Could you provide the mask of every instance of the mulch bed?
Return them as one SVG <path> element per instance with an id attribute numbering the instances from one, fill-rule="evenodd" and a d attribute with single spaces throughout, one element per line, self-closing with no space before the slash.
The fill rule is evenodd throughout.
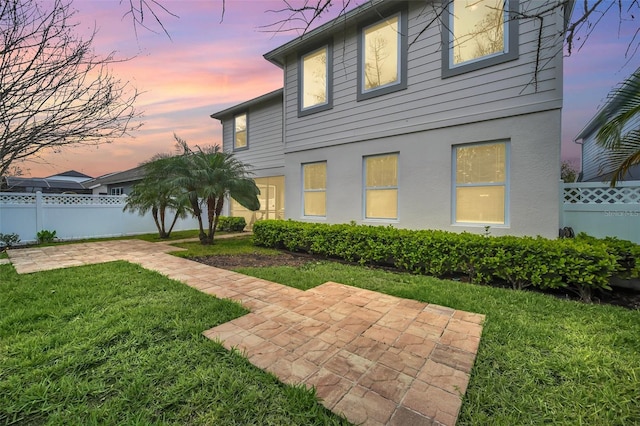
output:
<path id="1" fill-rule="evenodd" d="M 298 253 L 294 254 L 286 252 L 276 255 L 253 254 L 231 255 L 221 255 L 191 258 L 193 260 L 211 266 L 230 270 L 245 267 L 264 267 L 283 266 L 298 267 L 313 261 L 329 260 L 344 263 L 346 262 Z M 634 310 L 640 310 L 640 291 L 632 290 L 624 288 L 616 288 L 611 292 L 604 292 L 594 295 L 593 299 L 593 303 L 600 304 L 609 304 L 623 307 Z M 572 293 L 563 291 L 555 291 L 551 292 L 544 292 L 559 298 L 565 299 L 578 300 L 578 297 Z M 385 267 L 381 269 L 399 272 L 397 269 Z M 459 277 L 458 280 L 464 281 L 466 277 Z"/>

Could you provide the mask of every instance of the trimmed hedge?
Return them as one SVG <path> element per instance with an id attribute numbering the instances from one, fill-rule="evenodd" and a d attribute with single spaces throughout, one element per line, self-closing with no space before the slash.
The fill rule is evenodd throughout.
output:
<path id="1" fill-rule="evenodd" d="M 388 227 L 345 224 L 332 225 L 275 220 L 267 220 L 254 223 L 254 244 L 263 246 L 313 254 L 364 264 L 391 266 L 414 273 L 441 277 L 465 274 L 472 283 L 484 284 L 503 280 L 517 290 L 530 286 L 542 289 L 566 288 L 577 293 L 584 300 L 589 301 L 595 289 L 610 289 L 609 283 L 611 276 L 637 276 L 640 265 L 628 260 L 638 258 L 640 247 L 630 242 L 600 240 L 584 236 L 574 239 L 551 240 L 543 238 L 505 236 L 495 237 L 472 234 L 430 230 L 410 230 Z"/>
<path id="2" fill-rule="evenodd" d="M 220 215 L 216 230 L 230 232 L 239 232 L 243 231 L 246 226 L 246 220 L 242 217 L 233 217 L 221 216 Z"/>

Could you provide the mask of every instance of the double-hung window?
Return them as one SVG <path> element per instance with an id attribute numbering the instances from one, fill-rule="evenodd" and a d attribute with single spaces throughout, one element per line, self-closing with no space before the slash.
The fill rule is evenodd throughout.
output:
<path id="1" fill-rule="evenodd" d="M 516 59 L 518 58 L 518 20 L 510 18 L 510 12 L 517 12 L 519 8 L 519 0 L 453 0 L 448 5 L 448 9 L 445 14 L 448 22 L 443 26 L 442 37 L 443 46 L 442 53 L 442 72 L 444 78 L 483 68 Z"/>
<path id="2" fill-rule="evenodd" d="M 327 44 L 298 57 L 299 68 L 298 79 L 299 83 L 298 116 L 303 116 L 332 108 L 332 53 L 331 44 Z"/>
<path id="3" fill-rule="evenodd" d="M 398 154 L 389 154 L 364 157 L 364 191 L 365 219 L 389 219 L 396 220 L 398 217 Z"/>
<path id="4" fill-rule="evenodd" d="M 244 149 L 248 148 L 248 142 L 247 119 L 247 114 L 245 113 L 234 117 L 234 121 L 233 148 L 235 150 Z"/>
<path id="5" fill-rule="evenodd" d="M 303 183 L 303 216 L 309 216 L 326 217 L 326 181 L 327 175 L 326 171 L 327 167 L 327 162 L 317 162 L 302 165 Z"/>
<path id="6" fill-rule="evenodd" d="M 459 224 L 498 224 L 507 225 L 509 221 L 508 213 L 509 153 L 509 144 L 505 142 L 464 145 L 455 146 L 453 150 L 453 179 L 454 183 L 453 222 Z"/>
<path id="7" fill-rule="evenodd" d="M 358 48 L 358 101 L 363 100 L 404 89 L 407 87 L 407 14 L 406 10 L 402 10 L 384 19 L 373 22 L 359 28 Z"/>

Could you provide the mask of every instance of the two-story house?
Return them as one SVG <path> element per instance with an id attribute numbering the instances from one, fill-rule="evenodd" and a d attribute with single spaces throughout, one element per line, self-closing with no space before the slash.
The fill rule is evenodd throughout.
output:
<path id="1" fill-rule="evenodd" d="M 212 115 L 223 123 L 223 147 L 254 167 L 259 187 L 267 189 L 260 217 L 281 217 L 304 221 L 388 225 L 406 228 L 481 232 L 490 225 L 492 234 L 557 236 L 559 223 L 560 135 L 562 99 L 562 48 L 564 27 L 571 10 L 553 10 L 542 19 L 523 19 L 545 9 L 544 1 L 458 0 L 444 2 L 372 0 L 264 55 L 267 60 L 283 69 L 284 88 Z M 249 214 L 233 204 L 231 215 Z"/>

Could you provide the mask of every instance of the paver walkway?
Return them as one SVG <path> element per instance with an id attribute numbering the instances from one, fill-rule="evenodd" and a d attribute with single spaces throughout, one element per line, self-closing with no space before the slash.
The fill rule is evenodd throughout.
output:
<path id="1" fill-rule="evenodd" d="M 18 274 L 118 260 L 130 261 L 180 281 L 205 293 L 238 301 L 250 309 L 251 313 L 203 332 L 208 338 L 220 341 L 227 348 L 234 347 L 244 352 L 253 364 L 275 374 L 285 383 L 302 383 L 314 387 L 325 406 L 356 424 L 375 425 L 451 425 L 455 423 L 479 344 L 484 316 L 391 296 L 330 282 L 307 291 L 303 291 L 166 254 L 179 249 L 165 244 L 133 240 L 123 240 L 12 250 L 8 254 Z"/>

